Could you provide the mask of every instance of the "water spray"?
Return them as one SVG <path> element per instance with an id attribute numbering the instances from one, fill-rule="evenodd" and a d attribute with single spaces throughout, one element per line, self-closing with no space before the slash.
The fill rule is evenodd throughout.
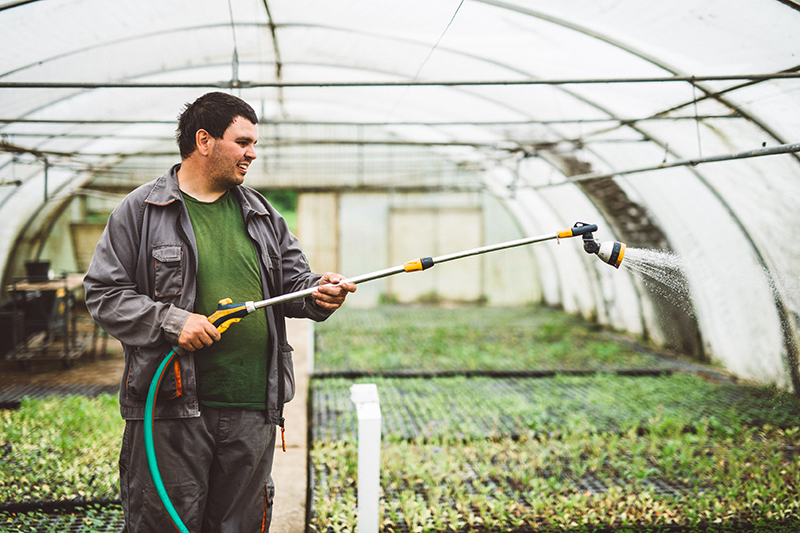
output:
<path id="1" fill-rule="evenodd" d="M 610 241 L 601 243 L 595 240 L 593 234 L 598 229 L 597 225 L 577 222 L 574 226 L 556 233 L 506 242 L 472 249 L 436 257 L 425 257 L 413 260 L 397 266 L 346 279 L 334 284 L 323 285 L 330 287 L 337 287 L 344 283 L 356 284 L 383 278 L 401 273 L 427 270 L 435 265 L 463 258 L 550 240 L 582 236 L 585 252 L 595 254 L 605 263 L 619 268 L 624 256 L 626 247 L 624 243 Z M 157 464 L 153 435 L 154 409 L 158 387 L 166 370 L 174 359 L 187 351 L 176 346 L 165 357 L 158 368 L 150 385 L 145 406 L 144 425 L 144 436 L 146 457 L 153 484 L 162 503 L 176 530 L 182 533 L 189 533 L 171 502 L 164 486 Z M 322 286 L 317 286 L 256 302 L 250 301 L 236 304 L 229 298 L 220 300 L 217 309 L 208 319 L 221 333 L 226 331 L 230 326 L 256 310 L 310 296 Z"/>

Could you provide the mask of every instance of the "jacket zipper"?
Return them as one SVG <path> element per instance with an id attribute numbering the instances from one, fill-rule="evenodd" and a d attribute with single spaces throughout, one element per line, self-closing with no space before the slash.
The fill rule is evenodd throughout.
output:
<path id="1" fill-rule="evenodd" d="M 192 246 L 189 238 L 181 224 L 181 216 L 185 207 L 182 201 L 180 203 L 180 212 L 175 222 L 175 228 L 181 239 L 188 244 L 187 246 L 191 260 L 191 265 L 194 265 L 196 270 L 197 261 L 196 252 Z M 192 298 L 190 302 L 190 311 L 194 312 L 195 307 L 197 290 L 196 286 L 197 274 L 195 269 L 194 281 L 195 279 L 195 285 Z M 196 383 L 197 381 L 197 371 L 193 355 L 189 359 L 195 378 Z M 197 411 L 195 417 L 200 417 L 201 415 L 200 411 L 199 390 L 196 393 L 197 396 L 195 400 L 196 401 Z M 178 358 L 176 358 L 175 364 L 179 366 Z M 197 383 L 194 388 L 197 389 Z M 187 269 L 191 266 L 187 265 Z"/>

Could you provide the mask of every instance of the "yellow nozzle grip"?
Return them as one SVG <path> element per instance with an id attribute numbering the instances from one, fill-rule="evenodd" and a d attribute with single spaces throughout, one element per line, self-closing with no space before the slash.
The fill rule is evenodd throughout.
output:
<path id="1" fill-rule="evenodd" d="M 568 229 L 561 231 L 557 234 L 558 238 L 568 238 L 574 236 L 572 228 L 568 228 Z"/>
<path id="2" fill-rule="evenodd" d="M 404 263 L 404 268 L 405 272 L 419 271 L 423 270 L 422 259 L 417 259 L 415 260 Z"/>
<path id="3" fill-rule="evenodd" d="M 232 324 L 241 320 L 242 316 L 247 316 L 248 312 L 244 303 L 238 304 L 234 304 L 231 298 L 226 298 L 219 301 L 218 309 L 211 315 L 206 318 L 222 333 Z"/>
<path id="4" fill-rule="evenodd" d="M 237 323 L 242 319 L 240 318 L 234 318 L 224 322 L 219 326 L 217 328 L 220 333 L 224 333 L 233 323 Z"/>
<path id="5" fill-rule="evenodd" d="M 405 272 L 409 272 L 425 270 L 433 266 L 434 264 L 433 258 L 429 257 L 423 257 L 412 261 L 410 261 L 404 264 L 404 268 Z"/>

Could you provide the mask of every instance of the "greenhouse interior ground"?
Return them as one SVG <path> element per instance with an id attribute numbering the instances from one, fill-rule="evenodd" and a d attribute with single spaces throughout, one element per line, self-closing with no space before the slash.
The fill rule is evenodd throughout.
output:
<path id="1" fill-rule="evenodd" d="M 352 384 L 376 383 L 383 413 L 380 486 L 380 531 L 800 531 L 800 403 L 800 230 L 796 221 L 800 184 L 800 6 L 796 0 L 690 1 L 574 0 L 308 1 L 266 0 L 105 2 L 101 0 L 0 0 L 0 350 L 0 531 L 119 531 L 122 527 L 117 460 L 121 427 L 117 389 L 108 380 L 119 382 L 120 350 L 86 313 L 82 281 L 110 215 L 128 194 L 182 162 L 175 136 L 178 117 L 188 103 L 211 91 L 234 95 L 253 107 L 258 140 L 245 181 L 281 212 L 314 272 L 338 272 L 350 278 L 384 272 L 363 282 L 331 318 L 313 327 L 310 357 L 308 393 L 293 400 L 307 409 L 307 492 L 303 532 L 354 531 L 358 515 L 356 409 L 348 394 Z M 41 376 L 76 373 L 94 377 L 61 383 Z"/>

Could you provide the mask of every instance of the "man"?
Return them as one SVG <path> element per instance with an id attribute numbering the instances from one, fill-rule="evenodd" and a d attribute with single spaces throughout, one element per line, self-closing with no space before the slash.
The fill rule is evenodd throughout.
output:
<path id="1" fill-rule="evenodd" d="M 159 387 L 154 428 L 158 465 L 170 499 L 189 531 L 242 533 L 268 530 L 275 490 L 270 476 L 278 426 L 284 429 L 283 404 L 295 395 L 291 348 L 286 340 L 284 316 L 324 320 L 357 288 L 349 282 L 333 287 L 345 278 L 336 273 L 314 274 L 282 217 L 260 194 L 242 184 L 256 153 L 254 149 L 258 137 L 257 118 L 251 106 L 234 96 L 214 91 L 187 105 L 179 118 L 177 136 L 182 161 L 160 178 L 136 189 L 115 209 L 98 244 L 85 279 L 86 304 L 97 324 L 124 344 L 125 368 L 120 390 L 121 413 L 126 422 L 120 458 L 120 486 L 126 526 L 130 533 L 175 531 L 151 483 L 144 450 L 142 418 L 148 389 L 158 366 L 173 345 L 186 350 L 167 371 Z M 235 324 L 223 336 L 207 319 L 223 297 L 237 302 L 256 301 L 316 286 L 313 296 L 258 310 Z M 296 428 L 296 438 L 304 438 L 304 428 Z"/>

